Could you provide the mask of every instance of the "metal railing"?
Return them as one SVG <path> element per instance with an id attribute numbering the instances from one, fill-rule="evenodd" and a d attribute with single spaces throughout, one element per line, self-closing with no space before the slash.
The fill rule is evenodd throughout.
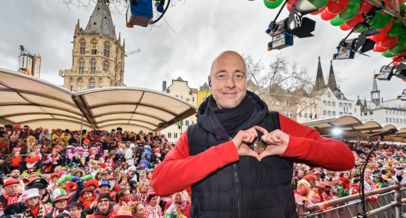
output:
<path id="1" fill-rule="evenodd" d="M 381 218 L 381 217 L 388 218 L 396 217 L 395 218 L 405 217 L 406 209 L 406 183 L 404 183 L 370 191 L 365 193 L 365 197 L 376 195 L 378 195 L 377 201 L 371 201 L 367 200 L 368 217 Z M 354 218 L 361 212 L 361 205 L 360 194 L 356 194 L 354 195 L 348 196 L 316 204 L 310 205 L 297 204 L 298 212 L 298 217 L 303 218 Z"/>

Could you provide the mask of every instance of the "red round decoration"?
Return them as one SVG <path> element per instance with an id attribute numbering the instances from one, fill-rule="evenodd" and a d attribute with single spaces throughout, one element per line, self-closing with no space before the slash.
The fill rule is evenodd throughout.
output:
<path id="1" fill-rule="evenodd" d="M 365 0 L 363 0 L 361 3 L 360 7 L 360 11 L 358 12 L 363 13 L 369 12 L 372 8 L 374 6 Z"/>
<path id="2" fill-rule="evenodd" d="M 357 24 L 361 23 L 364 19 L 362 15 L 359 12 L 355 17 L 347 21 L 346 24 L 349 27 L 354 28 Z"/>
<path id="3" fill-rule="evenodd" d="M 386 35 L 384 34 L 377 34 L 370 36 L 369 39 L 375 42 L 376 43 L 377 43 L 385 39 L 386 37 Z"/>
<path id="4" fill-rule="evenodd" d="M 344 11 L 347 7 L 349 3 L 349 0 L 339 0 L 333 1 L 335 0 L 330 0 L 326 6 L 326 9 L 331 13 L 336 15 Z"/>
<path id="5" fill-rule="evenodd" d="M 386 34 L 388 32 L 390 32 L 388 31 L 392 28 L 393 20 L 391 20 L 385 27 L 379 30 L 378 31 L 378 32 Z"/>
<path id="6" fill-rule="evenodd" d="M 352 27 L 350 27 L 345 23 L 341 25 L 340 24 L 340 29 L 344 31 L 347 31 L 352 29 Z"/>
<path id="7" fill-rule="evenodd" d="M 378 52 L 383 52 L 387 50 L 388 49 L 386 49 L 382 47 L 377 43 L 376 43 L 373 49 L 373 51 Z"/>
<path id="8" fill-rule="evenodd" d="M 330 13 L 326 8 L 325 8 L 320 14 L 320 15 L 322 19 L 327 21 L 332 19 L 337 15 L 335 14 Z"/>
<path id="9" fill-rule="evenodd" d="M 378 42 L 379 45 L 384 48 L 389 49 L 396 45 L 399 39 L 399 37 L 392 37 L 386 36 L 384 39 Z"/>

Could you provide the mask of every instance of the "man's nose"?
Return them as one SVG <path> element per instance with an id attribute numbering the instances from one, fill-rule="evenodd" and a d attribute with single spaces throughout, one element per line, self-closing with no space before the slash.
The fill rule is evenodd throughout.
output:
<path id="1" fill-rule="evenodd" d="M 233 76 L 231 75 L 229 75 L 226 81 L 226 87 L 233 88 L 235 86 L 235 82 Z"/>

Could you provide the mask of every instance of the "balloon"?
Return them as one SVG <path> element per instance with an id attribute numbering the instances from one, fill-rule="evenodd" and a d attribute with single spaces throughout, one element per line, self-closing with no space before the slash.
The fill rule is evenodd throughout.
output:
<path id="1" fill-rule="evenodd" d="M 395 21 L 394 21 L 392 26 L 390 30 L 388 31 L 387 35 L 393 37 L 400 36 L 406 34 L 406 29 L 401 21 L 397 20 Z"/>
<path id="2" fill-rule="evenodd" d="M 377 43 L 385 39 L 386 37 L 386 35 L 384 34 L 377 34 L 370 36 L 369 39 L 375 42 L 376 43 Z"/>
<path id="3" fill-rule="evenodd" d="M 368 22 L 372 28 L 376 29 L 377 30 L 384 28 L 392 19 L 392 16 L 383 11 L 379 10 L 380 11 L 377 11 L 374 17 Z"/>
<path id="4" fill-rule="evenodd" d="M 381 54 L 385 57 L 390 58 L 396 55 L 389 50 L 384 52 Z"/>
<path id="5" fill-rule="evenodd" d="M 362 33 L 368 30 L 368 28 L 364 26 L 360 26 L 356 28 L 355 31 L 355 32 Z"/>
<path id="6" fill-rule="evenodd" d="M 337 15 L 335 14 L 330 13 L 326 8 L 325 8 L 321 13 L 320 15 L 322 19 L 327 21 L 332 19 Z"/>
<path id="7" fill-rule="evenodd" d="M 344 11 L 349 3 L 349 0 L 338 0 L 334 1 L 332 0 L 328 2 L 326 8 L 330 13 L 334 14 L 338 14 Z"/>
<path id="8" fill-rule="evenodd" d="M 352 27 L 350 27 L 345 23 L 341 25 L 340 24 L 340 29 L 344 31 L 347 31 L 352 29 Z"/>
<path id="9" fill-rule="evenodd" d="M 359 12 L 355 17 L 347 21 L 346 23 L 348 27 L 354 28 L 355 26 L 365 20 L 364 19 L 364 18 Z"/>
<path id="10" fill-rule="evenodd" d="M 402 52 L 406 49 L 406 45 L 404 44 L 398 44 L 396 45 L 390 49 L 388 51 L 392 52 L 395 55 Z"/>
<path id="11" fill-rule="evenodd" d="M 347 7 L 343 12 L 339 14 L 340 19 L 346 21 L 356 16 L 360 8 L 360 0 L 350 0 L 350 1 Z"/>
<path id="12" fill-rule="evenodd" d="M 282 4 L 283 0 L 278 0 L 274 1 L 264 0 L 264 2 L 265 6 L 271 9 L 274 9 L 278 7 Z"/>
<path id="13" fill-rule="evenodd" d="M 328 2 L 328 0 L 309 0 L 311 4 L 312 3 L 316 8 L 320 9 L 326 6 Z"/>
<path id="14" fill-rule="evenodd" d="M 367 1 L 366 0 L 362 0 L 360 6 L 360 11 L 361 13 L 365 13 L 370 11 L 372 8 L 374 6 Z"/>
<path id="15" fill-rule="evenodd" d="M 288 0 L 287 5 L 286 6 L 289 11 L 292 9 L 295 4 L 296 4 L 297 0 Z"/>
<path id="16" fill-rule="evenodd" d="M 345 21 L 340 19 L 339 16 L 337 16 L 331 20 L 330 19 L 330 23 L 334 26 L 338 26 L 344 24 Z"/>
<path id="17" fill-rule="evenodd" d="M 387 50 L 387 49 L 384 48 L 378 45 L 378 44 L 377 42 L 374 46 L 373 51 L 378 52 L 383 52 Z"/>
<path id="18" fill-rule="evenodd" d="M 382 40 L 377 43 L 382 47 L 388 49 L 393 47 L 398 43 L 399 37 L 391 37 L 387 36 Z"/>
<path id="19" fill-rule="evenodd" d="M 381 33 L 385 33 L 385 34 L 391 29 L 393 24 L 393 20 L 391 20 L 385 27 L 379 30 L 377 30 Z"/>

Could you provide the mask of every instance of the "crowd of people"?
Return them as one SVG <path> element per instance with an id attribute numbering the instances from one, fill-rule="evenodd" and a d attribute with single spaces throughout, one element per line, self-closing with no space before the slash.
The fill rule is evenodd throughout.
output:
<path id="1" fill-rule="evenodd" d="M 187 189 L 169 196 L 158 196 L 154 191 L 150 182 L 152 171 L 165 157 L 174 145 L 168 142 L 164 135 L 149 133 L 124 131 L 120 128 L 104 131 L 100 130 L 84 131 L 55 129 L 51 130 L 43 128 L 32 129 L 28 126 L 16 125 L 0 126 L 0 217 L 19 215 L 23 217 L 56 217 L 60 218 L 99 217 L 134 217 L 147 218 L 174 217 L 189 217 L 191 204 L 190 190 Z M 371 148 L 369 144 L 349 143 L 356 158 L 356 167 L 352 171 L 334 172 L 319 168 L 313 168 L 303 164 L 295 164 L 292 184 L 295 188 L 296 203 L 313 204 L 357 193 L 360 191 L 359 169 L 366 155 Z M 405 146 L 383 145 L 376 151 L 366 171 L 366 190 L 384 187 L 399 182 L 406 182 L 405 165 Z"/>

